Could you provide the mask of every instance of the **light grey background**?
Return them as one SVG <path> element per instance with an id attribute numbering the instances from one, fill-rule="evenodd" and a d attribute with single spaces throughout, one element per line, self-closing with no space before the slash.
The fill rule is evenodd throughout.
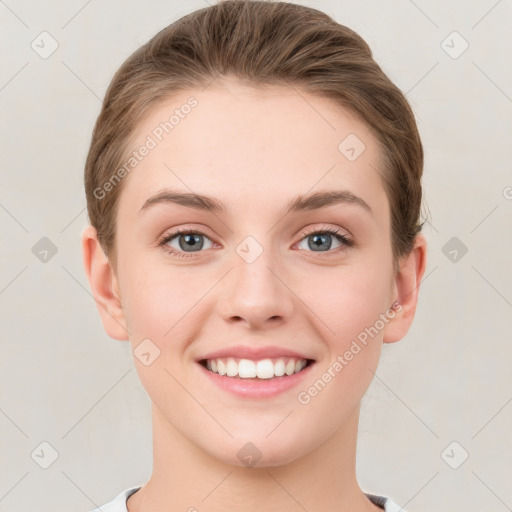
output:
<path id="1" fill-rule="evenodd" d="M 380 65 L 407 95 L 416 114 L 426 153 L 424 186 L 429 258 L 415 321 L 405 340 L 385 347 L 377 375 L 363 401 L 358 453 L 358 475 L 363 490 L 390 496 L 409 512 L 498 511 L 512 510 L 511 468 L 512 464 L 512 276 L 510 270 L 512 242 L 512 141 L 512 4 L 511 0 L 449 1 L 443 0 L 333 1 L 299 2 L 324 10 L 368 40 Z M 151 474 L 150 403 L 136 375 L 128 343 L 110 339 L 104 332 L 83 271 L 79 236 L 87 222 L 82 177 L 90 136 L 105 91 L 116 69 L 129 54 L 163 27 L 184 14 L 207 5 L 206 1 L 44 1 L 0 0 L 2 58 L 0 81 L 1 135 L 1 181 L 0 202 L 1 248 L 0 301 L 1 312 L 0 395 L 0 511 L 87 511 L 112 499 L 124 488 L 144 483 Z M 31 250 L 42 237 L 48 237 L 59 251 L 44 264 Z M 40 46 L 45 30 L 59 43 L 55 52 L 44 60 L 31 47 L 32 40 Z M 51 449 L 41 443 L 49 442 L 59 457 L 45 470 L 39 465 L 51 462 Z M 467 450 L 469 457 L 457 470 L 450 467 L 459 464 Z M 455 236 L 454 247 L 442 248 Z M 467 50 L 454 59 L 467 41 Z"/>

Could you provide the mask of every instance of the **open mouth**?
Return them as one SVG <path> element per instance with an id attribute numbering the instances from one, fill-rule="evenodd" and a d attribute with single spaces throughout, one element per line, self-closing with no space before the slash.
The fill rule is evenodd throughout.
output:
<path id="1" fill-rule="evenodd" d="M 198 361 L 204 368 L 213 373 L 223 376 L 239 379 L 257 380 L 283 378 L 293 375 L 300 372 L 305 368 L 313 364 L 315 360 L 309 359 L 302 359 L 289 357 L 277 358 L 270 358 L 258 360 L 242 359 L 229 357 L 227 358 L 205 359 Z"/>

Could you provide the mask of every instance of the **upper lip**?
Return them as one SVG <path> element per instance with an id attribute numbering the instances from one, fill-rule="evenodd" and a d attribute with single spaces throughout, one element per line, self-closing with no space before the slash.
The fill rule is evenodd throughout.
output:
<path id="1" fill-rule="evenodd" d="M 296 351 L 276 346 L 256 347 L 252 346 L 238 345 L 225 348 L 208 353 L 198 358 L 197 361 L 225 358 L 229 357 L 242 359 L 257 360 L 285 357 L 309 360 L 307 359 L 314 360 Z"/>

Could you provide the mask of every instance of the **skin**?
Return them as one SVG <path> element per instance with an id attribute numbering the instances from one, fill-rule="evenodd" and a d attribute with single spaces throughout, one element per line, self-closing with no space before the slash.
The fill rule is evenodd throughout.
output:
<path id="1" fill-rule="evenodd" d="M 381 510 L 365 497 L 356 480 L 355 461 L 360 402 L 376 370 L 382 345 L 403 339 L 413 320 L 420 282 L 426 266 L 426 241 L 420 234 L 411 253 L 403 257 L 395 274 L 391 248 L 389 203 L 378 171 L 380 151 L 375 138 L 362 121 L 329 100 L 287 87 L 249 88 L 233 80 L 217 81 L 204 90 L 190 90 L 161 102 L 138 127 L 133 148 L 139 147 L 154 128 L 193 94 L 199 104 L 125 179 L 118 207 L 116 235 L 117 271 L 101 250 L 94 227 L 87 227 L 82 234 L 83 263 L 107 334 L 116 340 L 130 340 L 133 350 L 148 337 L 161 353 L 148 367 L 134 357 L 137 372 L 152 402 L 154 468 L 150 480 L 127 501 L 129 512 L 185 511 L 195 507 L 202 512 L 235 511 L 319 511 L 356 512 Z M 303 352 L 316 361 L 304 383 L 271 399 L 242 399 L 214 386 L 200 371 L 194 359 L 211 351 L 238 344 L 275 345 Z M 360 332 L 372 325 L 397 300 L 402 308 L 308 405 L 299 402 L 296 394 L 312 385 L 351 344 Z M 365 200 L 372 212 L 354 203 L 337 204 L 318 210 L 284 214 L 289 200 L 302 193 L 345 189 Z M 209 195 L 224 203 L 227 211 L 221 215 L 171 203 L 160 203 L 139 212 L 145 201 L 165 188 Z M 166 252 L 157 240 L 177 228 L 198 230 L 205 234 L 201 251 L 183 250 L 184 258 Z M 351 248 L 331 237 L 318 252 L 309 247 L 305 228 L 316 234 L 333 227 L 356 242 Z M 337 148 L 348 134 L 355 134 L 367 147 L 352 163 Z M 235 250 L 247 236 L 253 236 L 264 252 L 253 262 L 248 264 Z M 263 455 L 254 467 L 246 467 L 237 456 L 238 449 L 251 441 Z M 179 236 L 167 244 L 179 252 Z"/>

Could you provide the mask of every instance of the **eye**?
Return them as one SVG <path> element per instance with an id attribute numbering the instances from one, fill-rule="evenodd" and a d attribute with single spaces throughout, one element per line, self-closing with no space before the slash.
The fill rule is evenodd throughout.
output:
<path id="1" fill-rule="evenodd" d="M 206 234 L 196 230 L 183 230 L 179 229 L 171 233 L 165 235 L 157 244 L 162 247 L 169 253 L 178 257 L 193 257 L 193 253 L 199 252 L 203 249 L 208 249 L 213 247 L 213 242 L 208 238 Z M 317 228 L 304 233 L 303 237 L 299 243 L 299 249 L 304 250 L 303 242 L 307 242 L 307 248 L 314 252 L 334 252 L 334 248 L 343 250 L 344 247 L 351 247 L 355 245 L 354 241 L 345 235 L 340 233 L 339 230 L 330 228 L 322 229 Z M 338 243 L 337 247 L 332 248 L 333 238 Z M 204 239 L 208 240 L 205 246 Z"/>
<path id="2" fill-rule="evenodd" d="M 159 241 L 158 245 L 164 247 L 164 249 L 170 253 L 179 257 L 190 257 L 189 253 L 200 252 L 203 248 L 209 249 L 214 245 L 209 238 L 203 233 L 199 231 L 187 230 L 177 230 L 172 233 L 167 234 Z M 205 238 L 209 241 L 210 245 L 206 244 L 206 248 L 205 246 L 203 238 Z"/>
<path id="3" fill-rule="evenodd" d="M 322 230 L 312 230 L 304 234 L 304 237 L 299 244 L 299 249 L 303 250 L 306 248 L 300 246 L 307 242 L 307 248 L 311 249 L 312 252 L 331 252 L 332 247 L 333 237 L 337 241 L 339 245 L 333 249 L 348 247 L 352 247 L 354 244 L 353 240 L 342 234 L 336 229 L 327 228 Z"/>

